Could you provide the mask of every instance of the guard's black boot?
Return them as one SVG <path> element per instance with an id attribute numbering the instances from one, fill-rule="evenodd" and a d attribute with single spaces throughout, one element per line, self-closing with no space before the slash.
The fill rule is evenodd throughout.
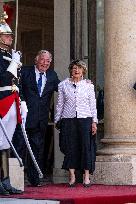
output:
<path id="1" fill-rule="evenodd" d="M 6 195 L 4 196 L 10 195 L 8 191 L 7 192 L 0 181 L 0 195 Z"/>
<path id="2" fill-rule="evenodd" d="M 22 191 L 17 189 L 11 186 L 9 177 L 6 178 L 2 180 L 2 184 L 5 190 L 9 192 L 9 194 L 21 194 L 24 192 Z"/>

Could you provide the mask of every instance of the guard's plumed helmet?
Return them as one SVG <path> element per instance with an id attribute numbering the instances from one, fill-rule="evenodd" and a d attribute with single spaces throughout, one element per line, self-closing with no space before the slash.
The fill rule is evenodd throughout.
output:
<path id="1" fill-rule="evenodd" d="M 11 29 L 7 23 L 6 22 L 7 17 L 8 19 L 8 16 L 5 11 L 2 15 L 1 13 L 0 20 L 0 35 L 3 34 L 11 34 L 12 35 L 13 34 Z"/>

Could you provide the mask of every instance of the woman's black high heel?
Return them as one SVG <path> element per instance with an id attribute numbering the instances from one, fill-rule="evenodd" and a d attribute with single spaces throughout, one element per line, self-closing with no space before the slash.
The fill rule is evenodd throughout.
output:
<path id="1" fill-rule="evenodd" d="M 75 187 L 76 186 L 76 182 L 72 183 L 68 183 L 68 186 L 71 187 Z"/>
<path id="2" fill-rule="evenodd" d="M 91 182 L 87 184 L 85 183 L 83 183 L 83 186 L 87 188 L 91 186 Z"/>

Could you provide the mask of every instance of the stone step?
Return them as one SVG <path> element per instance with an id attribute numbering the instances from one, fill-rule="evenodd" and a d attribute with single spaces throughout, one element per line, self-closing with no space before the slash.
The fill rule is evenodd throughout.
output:
<path id="1" fill-rule="evenodd" d="M 19 199 L 5 198 L 0 198 L 0 204 L 60 204 L 60 201 L 52 200 L 41 200 L 27 199 Z"/>

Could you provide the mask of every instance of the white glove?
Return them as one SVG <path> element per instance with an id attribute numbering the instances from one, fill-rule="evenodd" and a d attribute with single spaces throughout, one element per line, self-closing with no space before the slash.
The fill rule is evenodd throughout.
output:
<path id="1" fill-rule="evenodd" d="M 20 64 L 21 52 L 20 51 L 16 51 L 12 49 L 12 60 L 13 60 L 18 64 Z"/>
<path id="2" fill-rule="evenodd" d="M 21 101 L 21 110 L 22 122 L 24 126 L 25 126 L 27 114 L 28 111 L 27 106 L 25 101 Z"/>
<path id="3" fill-rule="evenodd" d="M 21 65 L 22 67 L 22 63 L 20 61 L 21 54 L 18 50 L 16 53 L 16 51 L 12 49 L 12 59 L 10 64 L 8 68 L 7 67 L 7 71 L 9 71 L 11 73 L 17 78 L 17 70 Z"/>

